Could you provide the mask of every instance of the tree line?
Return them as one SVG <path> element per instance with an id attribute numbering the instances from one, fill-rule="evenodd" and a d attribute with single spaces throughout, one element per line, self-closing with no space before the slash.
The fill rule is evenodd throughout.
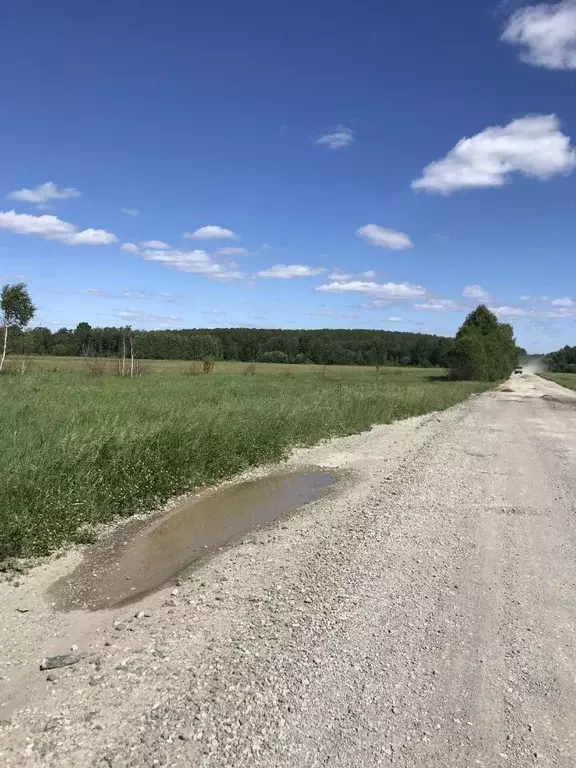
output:
<path id="1" fill-rule="evenodd" d="M 446 337 L 417 333 L 371 330 L 295 330 L 236 328 L 175 330 L 134 330 L 123 327 L 93 327 L 82 321 L 74 329 L 62 328 L 54 332 L 44 326 L 25 330 L 14 326 L 9 336 L 8 350 L 11 354 L 102 357 L 118 357 L 127 343 L 133 346 L 135 356 L 141 359 L 218 360 L 250 362 L 311 363 L 321 365 L 370 365 L 447 366 L 452 340 Z"/>
<path id="2" fill-rule="evenodd" d="M 550 372 L 567 373 L 576 373 L 576 347 L 565 346 L 561 349 L 544 356 L 544 363 L 547 365 Z"/>
<path id="3" fill-rule="evenodd" d="M 79 323 L 75 329 L 61 328 L 54 333 L 46 327 L 26 328 L 36 311 L 24 284 L 4 285 L 0 295 L 0 305 L 3 315 L 3 340 L 0 361 L 0 372 L 7 353 L 27 355 L 83 356 L 90 358 L 121 357 L 124 376 L 128 350 L 132 372 L 135 359 L 216 360 L 281 363 L 311 363 L 321 365 L 384 365 L 449 367 L 452 378 L 494 381 L 507 377 L 526 351 L 516 346 L 512 325 L 498 322 L 497 317 L 483 304 L 469 314 L 454 339 L 426 334 L 377 330 L 291 330 L 246 328 L 136 331 L 128 327 L 93 327 L 86 322 Z M 553 370 L 576 370 L 576 348 L 567 347 L 547 357 Z"/>

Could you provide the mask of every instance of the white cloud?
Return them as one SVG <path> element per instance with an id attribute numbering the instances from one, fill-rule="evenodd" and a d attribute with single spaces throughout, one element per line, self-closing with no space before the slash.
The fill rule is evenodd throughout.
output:
<path id="1" fill-rule="evenodd" d="M 576 150 L 571 146 L 569 137 L 561 132 L 559 119 L 554 115 L 535 115 L 517 119 L 504 126 L 493 126 L 470 138 L 461 139 L 451 151 L 442 159 L 426 166 L 421 177 L 412 183 L 412 188 L 446 195 L 458 190 L 469 188 L 500 187 L 509 181 L 511 174 L 518 173 L 543 180 L 560 173 L 567 173 L 576 167 Z"/>
<path id="2" fill-rule="evenodd" d="M 566 0 L 553 4 L 547 3 L 521 8 L 511 16 L 501 37 L 503 41 L 521 46 L 523 50 L 520 56 L 523 61 L 532 65 L 549 69 L 570 70 L 576 69 L 576 2 L 572 0 Z"/>
<path id="3" fill-rule="evenodd" d="M 241 247 L 225 247 L 217 250 L 216 253 L 217 255 L 228 256 L 237 256 L 248 255 L 249 251 L 245 248 Z"/>
<path id="4" fill-rule="evenodd" d="M 86 289 L 80 291 L 80 293 L 87 295 L 99 297 L 106 297 L 112 295 L 106 291 L 99 289 L 94 289 L 90 288 Z"/>
<path id="5" fill-rule="evenodd" d="M 499 307 L 490 307 L 490 310 L 495 313 L 499 317 L 513 317 L 526 316 L 530 314 L 528 311 L 521 308 L 516 307 L 504 306 Z"/>
<path id="6" fill-rule="evenodd" d="M 38 185 L 34 188 L 25 188 L 13 191 L 8 194 L 8 198 L 17 201 L 35 203 L 43 205 L 52 200 L 64 200 L 79 197 L 81 193 L 77 189 L 72 187 L 59 189 L 57 185 L 50 181 L 43 184 Z"/>
<path id="7" fill-rule="evenodd" d="M 332 273 L 328 276 L 330 280 L 343 281 L 347 281 L 355 279 L 371 279 L 376 277 L 376 271 L 370 270 L 360 273 L 355 274 L 351 273 L 346 273 L 336 269 L 331 272 Z"/>
<path id="8" fill-rule="evenodd" d="M 227 314 L 224 311 L 215 309 L 206 309 L 204 310 L 200 310 L 200 313 L 203 314 L 215 316 L 221 316 Z"/>
<path id="9" fill-rule="evenodd" d="M 576 302 L 571 298 L 565 297 L 556 299 L 551 302 L 553 306 L 567 307 L 571 307 L 576 306 Z"/>
<path id="10" fill-rule="evenodd" d="M 470 299 L 483 301 L 490 300 L 491 294 L 479 285 L 475 284 L 473 285 L 466 285 L 462 291 L 462 296 Z"/>
<path id="11" fill-rule="evenodd" d="M 207 225 L 195 230 L 194 232 L 185 232 L 183 236 L 190 239 L 205 239 L 209 240 L 214 239 L 224 239 L 235 240 L 239 239 L 239 236 L 229 229 L 224 228 L 216 225 Z"/>
<path id="12" fill-rule="evenodd" d="M 121 212 L 129 216 L 136 217 L 140 215 L 140 211 L 139 209 L 131 208 L 120 208 Z"/>
<path id="13" fill-rule="evenodd" d="M 316 140 L 314 144 L 322 145 L 334 150 L 344 148 L 350 145 L 354 142 L 354 135 L 352 130 L 344 126 L 338 126 L 334 132 L 323 135 Z"/>
<path id="14" fill-rule="evenodd" d="M 140 242 L 139 246 L 143 248 L 154 249 L 166 249 L 170 248 L 169 244 L 162 241 L 156 240 L 152 240 L 148 241 Z"/>
<path id="15" fill-rule="evenodd" d="M 361 227 L 356 231 L 356 235 L 368 243 L 379 247 L 388 248 L 394 250 L 405 250 L 413 247 L 411 240 L 407 234 L 392 229 L 388 229 L 375 224 L 368 224 Z"/>
<path id="16" fill-rule="evenodd" d="M 297 277 L 306 277 L 318 275 L 326 271 L 326 268 L 318 268 L 300 264 L 290 265 L 279 264 L 268 268 L 257 273 L 257 277 L 263 278 L 284 279 L 289 279 Z"/>
<path id="17" fill-rule="evenodd" d="M 432 299 L 427 302 L 414 305 L 414 309 L 419 310 L 451 311 L 460 311 L 464 308 L 452 300 L 442 299 Z"/>
<path id="18" fill-rule="evenodd" d="M 0 228 L 18 234 L 37 236 L 47 240 L 56 241 L 71 245 L 104 245 L 117 242 L 118 238 L 113 234 L 104 230 L 90 228 L 79 231 L 77 227 L 52 215 L 42 215 L 38 216 L 27 214 L 19 214 L 12 210 L 10 211 L 0 211 Z"/>
<path id="19" fill-rule="evenodd" d="M 388 320 L 390 322 L 400 322 L 404 321 L 401 319 L 403 318 L 391 316 L 393 317 L 389 317 Z"/>
<path id="20" fill-rule="evenodd" d="M 229 265 L 216 262 L 206 251 L 198 249 L 187 251 L 172 249 L 166 250 L 151 249 L 142 251 L 140 255 L 144 260 L 161 263 L 176 270 L 189 273 L 200 274 L 214 279 L 226 281 L 243 279 L 247 276 L 242 272 L 233 268 Z"/>
<path id="21" fill-rule="evenodd" d="M 367 294 L 376 297 L 394 299 L 401 299 L 420 298 L 425 297 L 427 293 L 425 289 L 421 286 L 404 283 L 396 284 L 391 282 L 382 284 L 373 282 L 359 281 L 335 281 L 322 285 L 316 288 L 317 291 L 325 292 L 340 293 L 354 292 Z"/>
<path id="22" fill-rule="evenodd" d="M 139 247 L 135 244 L 130 242 L 126 242 L 120 246 L 120 250 L 126 253 L 138 254 L 140 251 Z"/>

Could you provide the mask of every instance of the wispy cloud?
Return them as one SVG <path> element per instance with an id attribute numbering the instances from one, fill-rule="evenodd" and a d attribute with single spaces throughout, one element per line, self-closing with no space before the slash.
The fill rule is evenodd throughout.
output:
<path id="1" fill-rule="evenodd" d="M 429 301 L 414 305 L 414 309 L 419 310 L 446 311 L 462 311 L 464 308 L 454 301 L 446 299 L 430 299 Z"/>
<path id="2" fill-rule="evenodd" d="M 576 1 L 570 0 L 556 3 L 545 3 L 524 7 L 512 14 L 505 28 L 501 39 L 506 42 L 520 46 L 522 50 L 520 57 L 523 61 L 538 67 L 555 70 L 576 70 Z"/>
<path id="3" fill-rule="evenodd" d="M 114 234 L 101 229 L 90 228 L 79 231 L 76 226 L 64 221 L 53 215 L 42 215 L 20 214 L 12 210 L 0 212 L 0 228 L 15 234 L 36 236 L 51 241 L 56 241 L 70 245 L 105 245 L 117 242 L 118 238 Z"/>
<path id="4" fill-rule="evenodd" d="M 129 324 L 148 325 L 157 325 L 166 326 L 173 323 L 180 323 L 183 319 L 176 315 L 161 315 L 148 313 L 143 311 L 133 310 L 121 310 L 114 312 L 115 316 L 125 321 Z"/>
<path id="5" fill-rule="evenodd" d="M 356 319 L 360 316 L 358 314 L 350 312 L 342 312 L 327 310 L 319 310 L 317 311 L 313 311 L 309 313 L 311 316 L 315 316 L 328 318 L 341 319 L 347 318 L 348 319 Z"/>
<path id="6" fill-rule="evenodd" d="M 405 283 L 398 284 L 390 282 L 382 284 L 374 282 L 362 281 L 351 281 L 347 282 L 339 281 L 335 281 L 322 285 L 315 289 L 320 292 L 343 293 L 363 293 L 377 298 L 400 299 L 421 298 L 427 296 L 427 291 L 422 286 Z"/>
<path id="7" fill-rule="evenodd" d="M 372 270 L 368 270 L 361 273 L 353 274 L 355 273 L 346 273 L 338 269 L 334 269 L 328 277 L 330 280 L 341 281 L 349 281 L 355 279 L 372 279 L 376 277 L 376 272 Z"/>
<path id="8" fill-rule="evenodd" d="M 498 307 L 490 307 L 491 311 L 495 313 L 499 317 L 518 317 L 527 316 L 531 314 L 529 311 L 518 307 L 504 306 Z"/>
<path id="9" fill-rule="evenodd" d="M 361 227 L 356 231 L 356 235 L 368 243 L 375 246 L 395 250 L 404 250 L 412 248 L 413 245 L 408 235 L 402 232 L 387 228 L 374 224 L 368 224 Z"/>
<path id="10" fill-rule="evenodd" d="M 551 302 L 553 306 L 568 307 L 572 307 L 576 306 L 576 301 L 569 297 L 564 297 L 562 298 L 555 299 Z"/>
<path id="11" fill-rule="evenodd" d="M 135 244 L 130 242 L 126 242 L 121 245 L 120 248 L 121 251 L 126 253 L 137 254 L 140 252 L 139 246 Z"/>
<path id="12" fill-rule="evenodd" d="M 216 251 L 216 255 L 223 256 L 241 256 L 248 255 L 249 251 L 243 247 L 235 247 L 225 247 L 221 248 Z"/>
<path id="13" fill-rule="evenodd" d="M 336 128 L 334 132 L 325 134 L 316 139 L 315 144 L 323 146 L 333 150 L 341 149 L 350 146 L 354 141 L 354 135 L 352 130 L 342 125 Z"/>
<path id="14" fill-rule="evenodd" d="M 239 236 L 231 230 L 217 225 L 208 225 L 199 228 L 192 232 L 184 232 L 183 237 L 190 239 L 199 239 L 210 240 L 219 239 L 238 240 Z"/>
<path id="15" fill-rule="evenodd" d="M 560 123 L 556 115 L 535 115 L 517 119 L 504 126 L 493 126 L 470 138 L 461 139 L 451 151 L 442 159 L 426 166 L 421 177 L 412 183 L 412 189 L 448 195 L 455 191 L 469 188 L 500 187 L 509 181 L 512 174 L 517 173 L 542 180 L 561 173 L 568 173 L 576 167 L 576 150 L 570 145 L 570 138 L 561 132 Z"/>
<path id="16" fill-rule="evenodd" d="M 144 241 L 139 243 L 140 247 L 147 249 L 166 249 L 170 248 L 169 244 L 165 243 L 164 241 L 156 240 L 150 240 L 148 241 Z"/>
<path id="17" fill-rule="evenodd" d="M 40 184 L 33 188 L 25 188 L 13 191 L 8 194 L 8 198 L 16 201 L 34 203 L 44 206 L 47 203 L 54 200 L 63 200 L 80 197 L 80 191 L 74 187 L 60 188 L 50 181 L 43 184 Z"/>
<path id="18" fill-rule="evenodd" d="M 120 209 L 123 214 L 133 217 L 136 217 L 140 215 L 140 210 L 135 208 L 124 208 L 124 207 Z"/>
<path id="19" fill-rule="evenodd" d="M 300 277 L 307 277 L 319 275 L 327 270 L 325 268 L 308 266 L 299 264 L 293 265 L 278 264 L 258 272 L 257 277 L 265 279 L 290 279 Z"/>
<path id="20" fill-rule="evenodd" d="M 463 297 L 475 300 L 484 301 L 490 300 L 492 298 L 490 293 L 481 286 L 476 284 L 465 286 L 461 293 Z"/>
<path id="21" fill-rule="evenodd" d="M 212 256 L 203 250 L 197 249 L 187 251 L 172 249 L 164 250 L 146 249 L 138 254 L 146 261 L 161 263 L 168 267 L 184 272 L 204 275 L 213 279 L 224 281 L 240 280 L 246 277 L 245 273 L 227 264 L 222 264 L 214 260 Z"/>

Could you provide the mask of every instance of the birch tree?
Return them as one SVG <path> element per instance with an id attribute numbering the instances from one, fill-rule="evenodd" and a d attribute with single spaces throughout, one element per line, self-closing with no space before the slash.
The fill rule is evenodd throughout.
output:
<path id="1" fill-rule="evenodd" d="M 2 372 L 5 360 L 7 348 L 8 334 L 10 326 L 17 326 L 22 329 L 28 324 L 34 315 L 36 310 L 24 283 L 11 284 L 6 284 L 2 289 L 0 296 L 0 308 L 3 318 L 3 342 L 2 353 L 0 361 L 0 372 Z"/>

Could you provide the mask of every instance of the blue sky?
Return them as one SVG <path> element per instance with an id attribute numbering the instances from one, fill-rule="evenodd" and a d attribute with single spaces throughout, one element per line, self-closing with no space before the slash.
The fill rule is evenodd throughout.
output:
<path id="1" fill-rule="evenodd" d="M 3 162 L 0 175 L 0 274 L 5 282 L 23 276 L 38 307 L 37 324 L 72 327 L 84 319 L 94 325 L 129 324 L 140 328 L 219 326 L 387 328 L 453 334 L 468 310 L 482 299 L 514 325 L 519 342 L 536 352 L 576 343 L 576 99 L 576 1 L 528 6 L 515 2 L 409 0 L 405 2 L 301 0 L 292 3 L 226 0 L 198 3 L 176 0 L 162 4 L 133 0 L 89 2 L 12 0 L 5 5 L 0 33 Z"/>

